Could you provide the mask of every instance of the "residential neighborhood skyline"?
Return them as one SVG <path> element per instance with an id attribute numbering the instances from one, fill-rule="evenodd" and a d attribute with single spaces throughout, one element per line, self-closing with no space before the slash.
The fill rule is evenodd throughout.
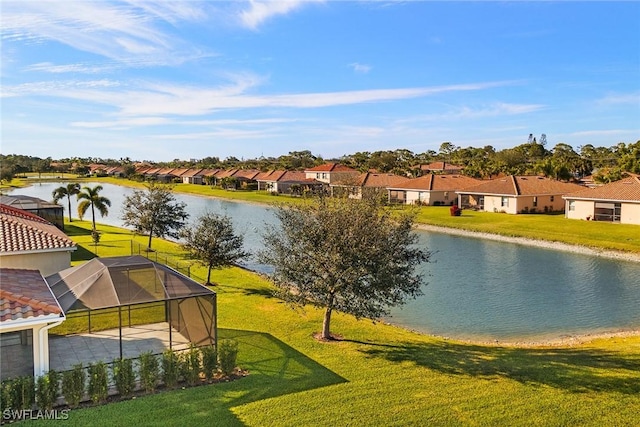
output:
<path id="1" fill-rule="evenodd" d="M 527 134 L 547 134 L 549 148 L 557 144 L 606 146 L 637 141 L 640 134 L 639 29 L 640 4 L 636 2 L 339 2 L 307 1 L 191 2 L 144 3 L 123 1 L 65 2 L 3 2 L 2 25 L 2 152 L 58 158 L 72 157 L 129 158 L 165 161 L 212 156 L 246 158 L 270 157 L 305 148 L 324 158 L 338 158 L 348 153 L 405 148 L 417 153 L 435 150 L 446 140 L 460 147 L 492 145 L 497 150 L 525 142 Z"/>

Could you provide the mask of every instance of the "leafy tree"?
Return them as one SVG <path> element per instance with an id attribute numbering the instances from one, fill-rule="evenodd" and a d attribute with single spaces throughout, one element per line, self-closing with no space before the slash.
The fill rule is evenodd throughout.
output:
<path id="1" fill-rule="evenodd" d="M 76 183 L 69 183 L 65 186 L 62 186 L 57 188 L 52 192 L 53 202 L 56 203 L 60 200 L 66 197 L 68 202 L 69 222 L 72 222 L 71 209 L 71 196 L 78 195 L 81 189 L 80 184 Z"/>
<path id="2" fill-rule="evenodd" d="M 95 209 L 98 209 L 102 217 L 108 215 L 108 209 L 111 205 L 111 201 L 107 198 L 98 194 L 104 188 L 100 185 L 96 185 L 95 187 L 91 188 L 87 186 L 83 187 L 81 191 L 77 195 L 77 199 L 80 201 L 77 207 L 79 216 L 81 220 L 89 207 L 91 208 L 93 230 L 96 230 L 95 219 Z"/>
<path id="3" fill-rule="evenodd" d="M 186 211 L 186 202 L 177 202 L 169 187 L 162 186 L 154 183 L 149 183 L 144 190 L 136 190 L 130 195 L 125 198 L 122 210 L 122 218 L 125 225 L 133 227 L 136 233 L 149 235 L 148 248 L 151 249 L 152 236 L 163 238 L 167 236 L 175 238 L 179 237 L 179 230 L 183 227 L 189 215 Z"/>
<path id="4" fill-rule="evenodd" d="M 0 167 L 0 182 L 4 182 L 8 183 L 12 181 L 12 180 L 15 175 L 13 169 L 7 165 L 3 164 Z"/>
<path id="5" fill-rule="evenodd" d="M 260 254 L 260 259 L 275 268 L 271 276 L 282 297 L 291 303 L 300 305 L 311 304 L 325 309 L 321 338 L 331 339 L 330 326 L 331 316 L 334 311 L 346 313 L 362 318 L 377 319 L 389 313 L 388 308 L 403 304 L 410 298 L 421 294 L 422 277 L 414 272 L 418 263 L 430 261 L 430 253 L 415 246 L 417 235 L 412 232 L 414 216 L 410 213 L 393 217 L 373 200 L 354 200 L 346 198 L 321 198 L 312 203 L 296 206 L 282 206 L 274 212 L 281 225 L 268 227 L 264 236 L 264 249 Z"/>
<path id="6" fill-rule="evenodd" d="M 197 259 L 204 265 L 208 267 L 207 280 L 206 284 L 210 284 L 210 277 L 212 268 L 220 268 L 232 265 L 240 259 L 250 254 L 243 250 L 243 237 L 234 233 L 232 222 L 229 217 L 211 213 L 206 213 L 198 218 L 197 218 L 194 225 L 184 228 L 181 235 L 185 242 L 183 246 L 188 250 L 193 257 Z"/>

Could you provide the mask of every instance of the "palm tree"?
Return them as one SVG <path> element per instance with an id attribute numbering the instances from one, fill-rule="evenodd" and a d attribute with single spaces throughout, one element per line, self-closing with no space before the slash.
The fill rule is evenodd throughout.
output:
<path id="1" fill-rule="evenodd" d="M 61 186 L 54 190 L 52 194 L 54 203 L 58 203 L 58 201 L 66 197 L 68 201 L 69 222 L 72 222 L 71 211 L 71 195 L 77 195 L 80 191 L 80 184 L 76 183 L 70 183 L 65 186 Z"/>
<path id="2" fill-rule="evenodd" d="M 96 230 L 95 219 L 95 209 L 98 209 L 102 217 L 106 216 L 108 213 L 108 209 L 111 205 L 111 201 L 107 198 L 98 194 L 104 188 L 100 185 L 96 185 L 93 189 L 87 186 L 83 187 L 77 196 L 77 200 L 81 200 L 78 205 L 78 213 L 81 220 L 89 207 L 91 207 L 93 230 Z"/>

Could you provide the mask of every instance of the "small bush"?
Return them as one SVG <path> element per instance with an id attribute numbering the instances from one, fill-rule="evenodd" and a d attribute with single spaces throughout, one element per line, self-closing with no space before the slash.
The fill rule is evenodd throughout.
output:
<path id="1" fill-rule="evenodd" d="M 216 350 L 214 346 L 206 346 L 201 348 L 202 360 L 202 369 L 206 379 L 209 381 L 213 379 L 218 367 L 217 354 Z"/>
<path id="2" fill-rule="evenodd" d="M 148 394 L 154 391 L 158 383 L 160 376 L 160 368 L 158 360 L 151 352 L 140 354 L 139 363 L 139 374 L 141 386 Z"/>
<path id="3" fill-rule="evenodd" d="M 66 371 L 62 374 L 62 393 L 68 405 L 72 408 L 76 408 L 84 396 L 85 390 L 85 386 L 86 374 L 81 364 L 77 364 L 72 367 L 72 370 Z"/>
<path id="4" fill-rule="evenodd" d="M 163 352 L 162 359 L 162 380 L 166 387 L 173 387 L 177 384 L 179 377 L 179 357 L 172 349 L 168 349 Z"/>
<path id="5" fill-rule="evenodd" d="M 59 384 L 60 374 L 54 370 L 51 370 L 43 375 L 38 377 L 36 395 L 38 405 L 40 409 L 51 410 L 56 404 L 59 393 Z"/>
<path id="6" fill-rule="evenodd" d="M 33 405 L 35 402 L 35 383 L 32 376 L 22 376 L 3 382 L 3 401 L 2 406 L 6 409 L 19 410 L 32 409 Z"/>
<path id="7" fill-rule="evenodd" d="M 238 345 L 237 341 L 233 340 L 223 340 L 219 342 L 218 354 L 218 358 L 219 366 L 221 371 L 224 375 L 228 376 L 233 373 L 236 366 L 236 363 L 238 351 Z"/>
<path id="8" fill-rule="evenodd" d="M 5 409 L 11 409 L 11 380 L 5 380 L 0 383 L 0 413 L 4 412 Z"/>
<path id="9" fill-rule="evenodd" d="M 188 350 L 182 354 L 180 365 L 180 369 L 182 376 L 186 382 L 190 385 L 196 385 L 200 378 L 201 365 L 200 360 L 200 352 L 198 348 L 193 344 L 191 344 Z"/>
<path id="10" fill-rule="evenodd" d="M 121 397 L 125 397 L 129 396 L 134 391 L 136 378 L 131 359 L 116 359 L 112 366 L 112 373 L 114 382 L 117 390 Z"/>
<path id="11" fill-rule="evenodd" d="M 100 361 L 94 364 L 90 364 L 88 367 L 89 382 L 88 391 L 90 399 L 95 403 L 104 402 L 108 396 L 108 376 L 107 367 L 104 362 Z"/>

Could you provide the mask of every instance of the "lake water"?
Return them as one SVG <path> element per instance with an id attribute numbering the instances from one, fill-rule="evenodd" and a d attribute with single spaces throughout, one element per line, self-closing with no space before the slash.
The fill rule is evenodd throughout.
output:
<path id="1" fill-rule="evenodd" d="M 432 261 L 419 267 L 425 276 L 424 295 L 393 311 L 388 322 L 427 333 L 455 338 L 490 340 L 546 339 L 568 335 L 607 332 L 640 328 L 640 263 L 610 259 L 508 243 L 431 232 L 419 231 L 420 243 L 433 252 Z M 235 231 L 244 236 L 246 249 L 255 253 L 261 246 L 261 232 L 265 223 L 274 224 L 276 220 L 271 210 L 263 206 L 195 196 L 176 194 L 178 200 L 186 202 L 191 221 L 206 211 L 223 213 L 233 218 Z M 109 215 L 95 221 L 122 227 L 120 205 L 132 189 L 102 183 L 104 189 L 102 194 L 113 202 Z M 51 200 L 51 192 L 62 183 L 42 183 L 14 192 Z M 247 267 L 260 271 L 266 268 L 249 260 Z M 76 210 L 77 202 L 72 199 L 72 210 Z"/>

